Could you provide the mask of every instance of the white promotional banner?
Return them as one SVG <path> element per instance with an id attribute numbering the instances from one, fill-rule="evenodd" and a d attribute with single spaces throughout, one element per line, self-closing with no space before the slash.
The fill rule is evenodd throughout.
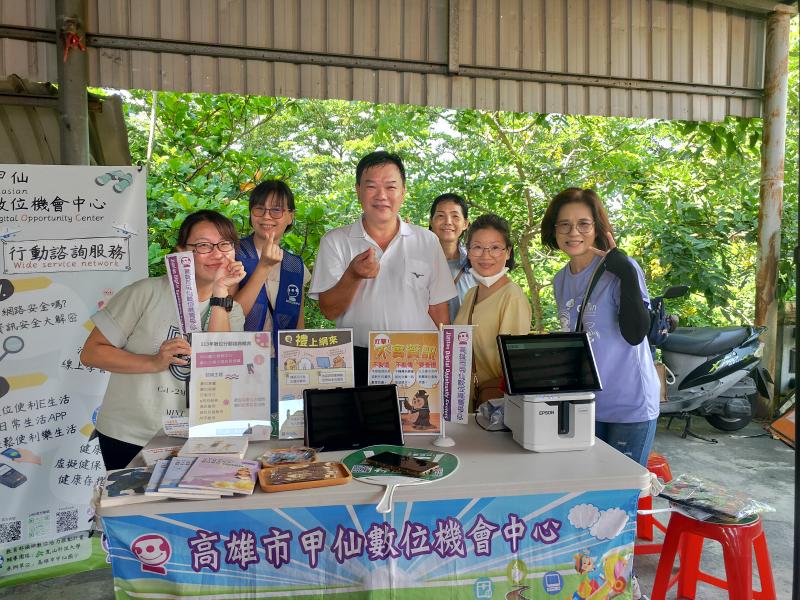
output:
<path id="1" fill-rule="evenodd" d="M 105 473 L 97 441 L 89 441 L 95 417 L 106 387 L 108 373 L 82 366 L 79 359 L 80 349 L 93 326 L 90 319 L 119 289 L 147 275 L 146 173 L 130 167 L 94 167 L 27 165 L 0 165 L 0 499 L 0 559 L 15 546 L 46 542 L 90 529 L 90 501 L 95 484 Z M 0 560 L 0 577 L 13 569 L 4 568 Z"/>
<path id="2" fill-rule="evenodd" d="M 472 325 L 447 325 L 442 327 L 441 336 L 441 365 L 442 373 L 443 417 L 445 421 L 464 424 L 468 422 L 468 410 L 472 369 Z"/>

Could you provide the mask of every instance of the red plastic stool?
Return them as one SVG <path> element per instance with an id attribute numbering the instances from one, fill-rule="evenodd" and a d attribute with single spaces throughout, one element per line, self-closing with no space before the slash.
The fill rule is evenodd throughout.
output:
<path id="1" fill-rule="evenodd" d="M 637 537 L 647 541 L 652 541 L 654 537 L 653 527 L 657 528 L 666 533 L 667 527 L 660 522 L 652 515 L 638 515 L 637 520 Z M 647 468 L 665 483 L 672 480 L 671 470 L 668 461 L 664 456 L 654 452 L 651 452 L 648 457 Z M 636 544 L 634 550 L 635 554 L 647 554 L 660 553 L 662 546 L 659 542 L 651 544 Z M 638 509 L 643 510 L 648 510 L 652 509 L 652 495 L 639 499 L 638 505 Z"/>
<path id="2" fill-rule="evenodd" d="M 769 555 L 760 517 L 756 516 L 749 522 L 737 525 L 726 525 L 699 521 L 674 511 L 671 516 L 658 566 L 651 600 L 664 600 L 668 590 L 678 582 L 678 597 L 694 599 L 698 580 L 728 590 L 730 600 L 775 600 L 776 596 Z M 700 566 L 703 543 L 706 538 L 717 540 L 722 546 L 727 580 L 722 580 L 700 570 Z M 753 549 L 761 583 L 761 592 L 752 589 L 752 569 Z M 680 552 L 680 568 L 676 575 L 670 579 L 675 558 Z"/>

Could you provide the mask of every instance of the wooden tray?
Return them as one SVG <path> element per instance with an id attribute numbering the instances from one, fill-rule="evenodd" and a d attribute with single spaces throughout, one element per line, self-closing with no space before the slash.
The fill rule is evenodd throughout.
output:
<path id="1" fill-rule="evenodd" d="M 264 492 L 272 492 L 296 490 L 345 484 L 351 480 L 352 476 L 347 466 L 338 462 L 317 462 L 304 464 L 278 466 L 261 469 L 258 475 L 259 485 Z M 326 478 L 319 478 L 320 472 L 330 473 L 333 476 Z M 277 479 L 286 483 L 273 483 Z"/>

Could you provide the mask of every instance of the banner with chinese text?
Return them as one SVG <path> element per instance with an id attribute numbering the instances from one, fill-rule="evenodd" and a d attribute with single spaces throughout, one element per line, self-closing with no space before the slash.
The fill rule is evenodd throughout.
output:
<path id="1" fill-rule="evenodd" d="M 352 329 L 330 329 L 306 330 L 281 330 L 278 334 L 278 372 L 279 408 L 278 414 L 279 434 L 280 439 L 304 438 L 303 389 L 328 389 L 338 387 L 348 388 L 354 386 Z"/>
<path id="2" fill-rule="evenodd" d="M 0 165 L 0 394 L 0 472 L 0 547 L 11 552 L 12 547 L 49 541 L 89 529 L 91 513 L 89 505 L 95 482 L 105 474 L 97 442 L 90 441 L 95 415 L 106 389 L 107 373 L 82 366 L 78 353 L 93 326 L 89 318 L 121 288 L 147 275 L 146 173 L 130 167 L 89 167 L 42 165 Z"/>
<path id="3" fill-rule="evenodd" d="M 397 385 L 401 417 L 404 434 L 439 434 L 441 427 L 441 400 L 439 374 L 439 331 L 405 331 L 377 332 L 371 331 L 369 335 L 369 385 L 385 385 L 393 383 Z"/>
<path id="4" fill-rule="evenodd" d="M 149 597 L 198 597 L 202 595 L 264 597 L 282 594 L 321 599 L 418 599 L 442 595 L 450 599 L 526 598 L 539 600 L 572 599 L 577 592 L 597 600 L 629 595 L 638 489 L 559 494 L 550 494 L 394 503 L 394 510 L 385 516 L 376 512 L 374 505 L 334 506 L 166 514 L 161 516 L 104 517 L 118 598 Z"/>
<path id="5" fill-rule="evenodd" d="M 444 325 L 441 331 L 442 395 L 443 399 L 442 408 L 442 414 L 445 421 L 462 424 L 467 424 L 469 415 L 468 411 L 472 369 L 472 325 Z"/>

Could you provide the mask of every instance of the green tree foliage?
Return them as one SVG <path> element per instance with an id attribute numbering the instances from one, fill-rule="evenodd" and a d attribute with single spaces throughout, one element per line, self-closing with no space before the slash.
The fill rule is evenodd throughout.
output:
<path id="1" fill-rule="evenodd" d="M 132 91 L 126 105 L 132 156 L 149 166 L 148 207 L 150 274 L 163 272 L 163 255 L 172 250 L 178 226 L 188 212 L 214 207 L 234 219 L 243 235 L 249 233 L 247 195 L 257 181 L 270 177 L 284 178 L 296 193 L 296 223 L 284 242 L 313 268 L 320 237 L 328 229 L 353 221 L 361 213 L 354 189 L 355 166 L 360 157 L 377 147 L 401 154 L 406 162 L 409 186 L 402 217 L 426 227 L 431 199 L 447 190 L 466 196 L 472 216 L 491 210 L 511 221 L 520 267 L 513 275 L 531 296 L 536 330 L 558 327 L 550 283 L 554 274 L 565 262 L 564 256 L 541 247 L 539 225 L 549 199 L 564 187 L 594 187 L 608 205 L 618 244 L 642 264 L 652 295 L 671 284 L 688 284 L 693 295 L 670 306 L 680 314 L 683 325 L 736 324 L 753 320 L 760 158 L 761 120 L 729 118 L 719 124 L 533 114 L 492 113 L 351 102 Z M 792 250 L 797 242 L 797 167 L 798 88 L 798 32 L 795 18 L 792 33 L 784 222 L 779 297 L 787 300 L 794 295 Z M 314 302 L 306 302 L 307 327 L 328 325 Z M 156 99 L 152 156 L 146 160 L 154 95 Z"/>

